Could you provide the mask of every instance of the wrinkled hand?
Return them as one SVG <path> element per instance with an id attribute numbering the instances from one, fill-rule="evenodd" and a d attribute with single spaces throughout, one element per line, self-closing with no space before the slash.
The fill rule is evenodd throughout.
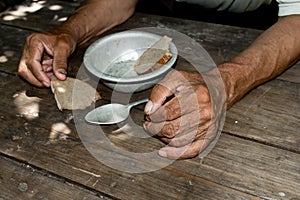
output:
<path id="1" fill-rule="evenodd" d="M 220 118 L 225 111 L 226 103 L 226 95 L 223 86 L 222 79 L 217 78 L 218 74 L 212 73 L 205 74 L 205 82 L 201 74 L 174 70 L 168 74 L 162 81 L 153 88 L 150 98 L 150 101 L 146 104 L 145 111 L 148 120 L 144 124 L 145 130 L 151 134 L 156 136 L 169 145 L 159 150 L 159 155 L 171 159 L 182 159 L 195 157 L 205 150 L 210 149 L 209 145 L 216 139 Z"/>
<path id="2" fill-rule="evenodd" d="M 45 86 L 48 87 L 50 86 L 50 76 L 55 75 L 58 79 L 63 80 L 66 78 L 67 60 L 70 55 L 74 50 L 76 46 L 76 43 L 69 34 L 63 33 L 33 33 L 27 37 L 26 41 L 23 48 L 23 52 L 20 61 L 18 69 L 18 74 L 26 80 L 34 85 L 41 87 Z"/>

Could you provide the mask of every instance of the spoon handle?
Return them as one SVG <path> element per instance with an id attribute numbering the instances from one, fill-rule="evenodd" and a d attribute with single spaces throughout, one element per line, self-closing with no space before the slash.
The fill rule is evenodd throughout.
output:
<path id="1" fill-rule="evenodd" d="M 128 103 L 128 107 L 132 107 L 140 104 L 148 102 L 150 100 L 147 98 L 133 102 L 129 104 Z"/>

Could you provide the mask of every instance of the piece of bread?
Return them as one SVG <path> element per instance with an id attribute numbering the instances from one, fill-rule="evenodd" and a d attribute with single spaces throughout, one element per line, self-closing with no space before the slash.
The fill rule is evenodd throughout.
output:
<path id="1" fill-rule="evenodd" d="M 151 72 L 159 68 L 168 62 L 172 57 L 172 55 L 169 50 L 170 42 L 171 44 L 172 39 L 166 36 L 163 36 L 162 38 L 155 43 L 142 54 L 136 62 L 134 66 L 135 71 L 139 74 L 143 74 Z"/>
<path id="2" fill-rule="evenodd" d="M 92 87 L 88 84 L 78 79 L 67 77 L 67 79 L 63 81 L 59 80 L 55 77 L 53 76 L 51 79 L 51 89 L 54 94 L 55 99 L 58 107 L 61 112 L 64 109 L 71 110 L 80 109 L 84 109 L 89 106 L 94 102 L 97 100 L 101 99 L 101 98 L 100 94 L 96 91 L 96 89 Z M 75 93 L 73 92 L 76 91 Z"/>

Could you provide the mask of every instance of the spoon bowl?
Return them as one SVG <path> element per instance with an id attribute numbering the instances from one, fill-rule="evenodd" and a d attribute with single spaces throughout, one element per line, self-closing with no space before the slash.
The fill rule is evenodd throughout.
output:
<path id="1" fill-rule="evenodd" d="M 131 104 L 126 105 L 115 103 L 104 105 L 97 108 L 91 111 L 85 116 L 85 120 L 90 123 L 95 124 L 102 125 L 106 125 L 119 123 L 126 120 L 128 117 L 130 113 L 131 108 L 142 103 L 146 103 L 148 101 L 148 97 L 147 99 L 143 99 L 135 102 L 129 103 Z"/>

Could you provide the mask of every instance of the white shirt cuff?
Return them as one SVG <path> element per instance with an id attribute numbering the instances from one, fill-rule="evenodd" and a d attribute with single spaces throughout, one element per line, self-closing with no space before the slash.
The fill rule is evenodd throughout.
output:
<path id="1" fill-rule="evenodd" d="M 279 6 L 278 16 L 284 16 L 296 14 L 300 14 L 300 1 L 296 0 L 278 0 Z"/>

